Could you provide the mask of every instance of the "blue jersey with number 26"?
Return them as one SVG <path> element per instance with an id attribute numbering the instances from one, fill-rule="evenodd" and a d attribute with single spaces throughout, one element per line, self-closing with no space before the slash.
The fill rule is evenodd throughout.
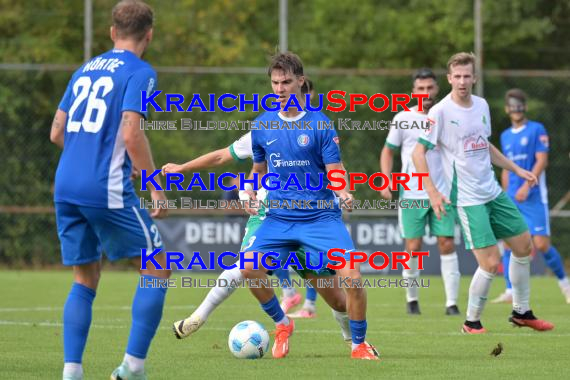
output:
<path id="1" fill-rule="evenodd" d="M 123 111 L 133 111 L 141 114 L 146 118 L 148 114 L 141 112 L 141 91 L 152 92 L 156 85 L 156 74 L 152 67 L 131 52 L 124 50 L 112 50 L 90 60 L 74 73 L 58 108 L 67 113 L 63 151 L 57 169 L 55 181 L 55 201 L 87 206 L 107 208 L 119 208 L 130 207 L 137 204 L 136 193 L 129 179 L 132 167 L 130 158 L 127 153 L 122 133 L 121 120 Z"/>

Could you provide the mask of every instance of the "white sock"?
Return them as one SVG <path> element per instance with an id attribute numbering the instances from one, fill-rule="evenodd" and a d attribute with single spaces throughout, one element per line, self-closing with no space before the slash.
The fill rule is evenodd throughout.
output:
<path id="1" fill-rule="evenodd" d="M 291 297 L 295 295 L 296 293 L 296 292 L 295 288 L 291 287 L 284 287 L 283 290 L 283 296 L 286 297 Z"/>
<path id="2" fill-rule="evenodd" d="M 80 363 L 66 363 L 68 362 L 64 363 L 63 374 L 64 376 L 68 376 L 72 377 L 81 378 L 83 377 L 83 373 L 82 364 Z"/>
<path id="3" fill-rule="evenodd" d="M 339 325 L 340 326 L 344 341 L 352 338 L 350 328 L 349 321 L 349 317 L 347 312 L 340 312 L 333 309 L 332 308 L 332 312 L 335 319 Z"/>
<path id="4" fill-rule="evenodd" d="M 310 310 L 308 311 L 315 312 L 316 310 L 316 305 L 315 301 L 311 300 L 305 299 L 303 307 L 303 309 Z"/>
<path id="5" fill-rule="evenodd" d="M 458 294 L 459 290 L 460 280 L 460 276 L 458 258 L 456 252 L 452 252 L 454 253 L 444 255 L 440 255 L 441 265 L 441 272 L 444 284 L 446 296 L 446 307 L 457 305 Z"/>
<path id="6" fill-rule="evenodd" d="M 473 277 L 469 291 L 469 298 L 467 312 L 467 321 L 474 322 L 479 321 L 486 302 L 491 283 L 495 275 L 484 270 L 480 267 L 478 267 Z"/>
<path id="7" fill-rule="evenodd" d="M 402 275 L 404 279 L 408 279 L 410 280 L 415 279 L 417 280 L 419 276 L 418 263 L 418 257 L 413 257 L 409 260 L 408 265 L 411 269 L 404 269 Z M 407 302 L 417 301 L 418 299 L 419 288 L 414 286 L 408 286 L 406 289 L 406 296 Z M 411 280 L 407 282 L 411 285 Z"/>
<path id="8" fill-rule="evenodd" d="M 511 295 L 512 295 L 512 288 L 506 288 L 505 291 L 506 294 Z"/>
<path id="9" fill-rule="evenodd" d="M 285 315 L 282 319 L 275 323 L 278 324 L 282 324 L 289 325 L 289 320 L 287 316 Z"/>
<path id="10" fill-rule="evenodd" d="M 126 352 L 123 361 L 127 363 L 130 371 L 136 374 L 143 373 L 144 371 L 144 365 L 145 359 L 143 359 L 137 358 L 127 353 Z"/>
<path id="11" fill-rule="evenodd" d="M 216 282 L 216 286 L 209 291 L 205 298 L 193 314 L 198 316 L 205 321 L 214 310 L 235 291 L 236 288 L 231 286 L 232 281 L 237 282 L 241 281 L 243 277 L 239 268 L 237 267 L 230 270 L 227 270 L 221 273 Z"/>
<path id="12" fill-rule="evenodd" d="M 564 277 L 564 278 L 558 281 L 560 288 L 564 288 L 563 289 L 570 286 L 570 285 L 569 281 L 567 277 Z"/>
<path id="13" fill-rule="evenodd" d="M 530 257 L 517 257 L 513 254 L 510 260 L 509 271 L 509 275 L 512 286 L 513 302 L 513 310 L 520 314 L 523 314 L 530 309 L 529 303 L 530 295 Z"/>

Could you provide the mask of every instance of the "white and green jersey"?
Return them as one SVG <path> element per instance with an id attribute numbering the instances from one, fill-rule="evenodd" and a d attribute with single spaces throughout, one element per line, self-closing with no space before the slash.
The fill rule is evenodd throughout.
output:
<path id="1" fill-rule="evenodd" d="M 410 111 L 401 111 L 394 117 L 393 122 L 397 125 L 407 125 L 399 122 L 404 122 L 408 125 L 416 125 L 420 127 L 409 129 L 391 128 L 386 141 L 386 146 L 393 150 L 400 149 L 402 165 L 401 171 L 411 176 L 408 184 L 409 190 L 403 190 L 402 198 L 409 199 L 429 199 L 426 190 L 418 190 L 418 178 L 411 175 L 417 172 L 412 160 L 412 154 L 419 137 L 423 135 L 425 129 L 420 128 L 428 124 L 427 115 L 422 113 L 417 112 L 417 107 L 413 107 Z M 441 156 L 438 146 L 434 149 L 429 151 L 426 155 L 432 181 L 438 190 L 444 195 L 449 196 L 449 187 L 443 175 L 442 170 Z"/>
<path id="2" fill-rule="evenodd" d="M 230 145 L 229 149 L 232 156 L 236 161 L 240 162 L 248 158 L 252 159 L 253 157 L 252 143 L 251 132 L 248 132 L 239 139 L 235 141 Z M 250 216 L 250 220 L 260 218 L 262 221 L 265 217 L 266 213 L 266 209 L 262 206 L 259 210 L 259 214 L 254 216 Z M 267 196 L 267 190 L 264 188 L 260 188 L 256 195 L 258 200 L 263 201 Z"/>
<path id="3" fill-rule="evenodd" d="M 496 179 L 492 167 L 489 149 L 490 143 L 488 139 L 491 134 L 491 121 L 488 103 L 482 98 L 472 95 L 472 106 L 468 108 L 462 107 L 454 102 L 449 94 L 429 111 L 428 118 L 430 127 L 418 141 L 429 148 L 440 147 L 445 177 L 451 188 L 450 197 L 453 204 L 459 206 L 468 206 L 481 205 L 495 199 L 502 191 Z"/>

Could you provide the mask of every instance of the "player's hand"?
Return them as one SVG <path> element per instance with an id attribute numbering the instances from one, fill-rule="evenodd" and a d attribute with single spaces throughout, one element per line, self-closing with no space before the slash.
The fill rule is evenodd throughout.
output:
<path id="1" fill-rule="evenodd" d="M 348 212 L 352 212 L 353 208 L 353 202 L 354 198 L 352 194 L 348 192 L 344 191 L 342 191 L 337 194 L 337 195 L 342 201 L 340 204 L 342 208 L 346 209 Z"/>
<path id="2" fill-rule="evenodd" d="M 441 220 L 441 215 L 443 212 L 443 215 L 447 215 L 447 213 L 445 207 L 446 205 L 451 203 L 449 199 L 447 199 L 444 195 L 437 191 L 436 192 L 429 194 L 430 204 L 435 213 L 438 220 Z"/>
<path id="3" fill-rule="evenodd" d="M 151 211 L 150 215 L 152 218 L 161 219 L 166 217 L 168 213 L 168 209 L 166 208 L 156 208 Z M 158 191 L 155 190 L 151 191 L 151 197 L 153 201 L 163 200 L 167 199 L 163 191 Z"/>
<path id="4" fill-rule="evenodd" d="M 519 167 L 515 173 L 515 174 L 528 182 L 529 187 L 532 187 L 536 185 L 538 181 L 537 177 L 531 172 L 523 169 Z"/>
<path id="5" fill-rule="evenodd" d="M 245 204 L 245 208 L 246 212 L 250 215 L 258 215 L 259 203 L 257 200 L 256 195 L 252 190 L 246 190 L 242 193 L 244 193 L 249 196 L 249 201 L 244 202 Z"/>
<path id="6" fill-rule="evenodd" d="M 525 184 L 519 188 L 515 195 L 515 199 L 519 202 L 523 202 L 528 198 L 529 192 L 529 187 Z"/>
<path id="7" fill-rule="evenodd" d="M 392 200 L 392 193 L 389 188 L 390 187 L 386 187 L 386 188 L 380 191 L 380 196 L 381 194 L 382 198 L 389 200 Z"/>
<path id="8" fill-rule="evenodd" d="M 140 172 L 133 164 L 130 176 L 130 180 L 133 181 L 140 176 Z"/>
<path id="9" fill-rule="evenodd" d="M 172 163 L 168 163 L 164 165 L 163 164 L 161 171 L 163 176 L 164 176 L 168 173 L 181 173 L 184 171 L 184 167 L 185 166 Z"/>

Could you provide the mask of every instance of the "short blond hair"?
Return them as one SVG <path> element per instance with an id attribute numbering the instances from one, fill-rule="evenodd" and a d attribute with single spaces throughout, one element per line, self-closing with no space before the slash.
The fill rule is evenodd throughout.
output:
<path id="1" fill-rule="evenodd" d="M 462 52 L 454 54 L 448 61 L 447 64 L 447 72 L 450 73 L 452 67 L 458 65 L 463 66 L 471 64 L 473 68 L 473 72 L 475 72 L 476 57 L 473 53 Z"/>

